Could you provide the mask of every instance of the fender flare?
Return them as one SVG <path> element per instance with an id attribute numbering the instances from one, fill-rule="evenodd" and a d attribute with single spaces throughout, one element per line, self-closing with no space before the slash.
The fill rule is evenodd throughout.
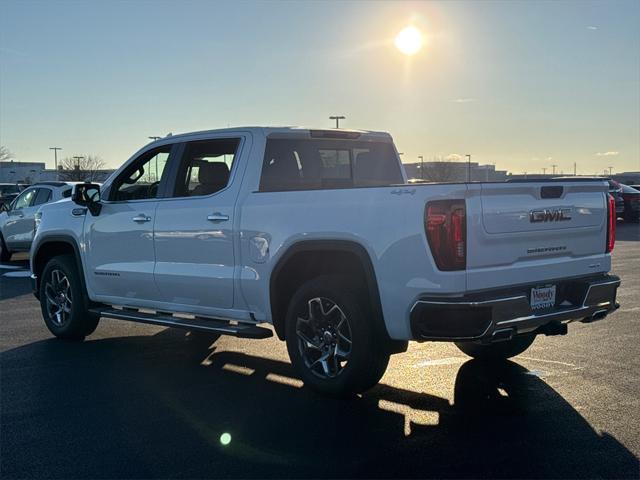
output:
<path id="1" fill-rule="evenodd" d="M 377 331 L 385 340 L 390 338 L 386 329 L 377 280 L 370 256 L 366 249 L 358 242 L 351 240 L 323 240 L 301 240 L 294 243 L 287 248 L 285 252 L 281 255 L 271 273 L 269 281 L 269 298 L 273 324 L 279 338 L 284 339 L 284 315 L 274 315 L 274 307 L 277 303 L 278 293 L 277 287 L 279 276 L 287 262 L 295 255 L 302 252 L 323 251 L 339 251 L 354 254 L 361 263 L 365 276 L 367 290 L 371 300 L 374 317 L 374 324 Z"/>
<path id="2" fill-rule="evenodd" d="M 83 289 L 86 293 L 87 291 L 86 283 L 80 250 L 76 240 L 73 236 L 69 235 L 58 234 L 54 235 L 46 236 L 42 241 L 38 243 L 36 250 L 33 251 L 31 256 L 32 260 L 32 270 L 34 270 L 36 260 L 41 249 L 48 244 L 55 243 L 64 243 L 72 247 Z M 34 293 L 37 295 L 39 291 L 39 276 L 35 276 Z M 44 268 L 46 262 L 41 266 Z M 32 271 L 33 275 L 37 272 Z"/>

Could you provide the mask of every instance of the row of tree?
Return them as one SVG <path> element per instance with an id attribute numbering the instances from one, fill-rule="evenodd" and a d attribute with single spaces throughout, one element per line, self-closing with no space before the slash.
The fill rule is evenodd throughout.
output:
<path id="1" fill-rule="evenodd" d="M 92 181 L 96 180 L 96 173 L 104 169 L 106 165 L 103 159 L 97 155 L 83 155 L 76 158 L 72 157 L 67 157 L 63 158 L 58 161 L 58 179 L 62 181 Z M 11 161 L 15 159 L 15 155 L 5 146 L 0 146 L 0 161 Z"/>

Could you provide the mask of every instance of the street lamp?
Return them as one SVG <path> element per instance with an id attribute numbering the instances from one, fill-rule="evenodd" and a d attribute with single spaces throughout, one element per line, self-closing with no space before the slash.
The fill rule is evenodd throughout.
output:
<path id="1" fill-rule="evenodd" d="M 58 147 L 49 147 L 49 149 L 54 151 L 54 158 L 55 174 L 56 182 L 58 179 L 58 173 L 57 156 L 57 152 L 58 150 L 62 150 L 62 148 Z"/>
<path id="2" fill-rule="evenodd" d="M 471 155 L 469 154 L 464 155 L 466 156 L 468 160 L 467 163 L 467 182 L 470 182 L 471 178 Z"/>
<path id="3" fill-rule="evenodd" d="M 424 159 L 422 155 L 419 155 L 418 157 L 420 161 L 420 177 L 423 181 L 424 177 Z"/>
<path id="4" fill-rule="evenodd" d="M 344 116 L 331 116 L 329 117 L 331 120 L 335 120 L 336 124 L 335 128 L 338 129 L 339 127 L 339 120 L 343 120 L 347 118 Z"/>

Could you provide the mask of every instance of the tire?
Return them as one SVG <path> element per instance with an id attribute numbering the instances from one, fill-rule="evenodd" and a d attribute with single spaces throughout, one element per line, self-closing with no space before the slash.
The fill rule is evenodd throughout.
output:
<path id="1" fill-rule="evenodd" d="M 455 345 L 464 353 L 473 358 L 480 360 L 494 360 L 507 359 L 520 354 L 529 348 L 535 339 L 536 334 L 526 334 L 514 337 L 510 340 L 484 345 L 474 342 L 456 342 Z"/>
<path id="2" fill-rule="evenodd" d="M 12 254 L 12 253 L 7 247 L 2 236 L 0 234 L 0 262 L 6 262 L 10 261 Z"/>
<path id="3" fill-rule="evenodd" d="M 346 277 L 328 275 L 315 278 L 301 286 L 290 301 L 286 317 L 285 334 L 288 353 L 294 367 L 306 386 L 324 395 L 342 397 L 364 392 L 379 382 L 387 367 L 390 353 L 383 341 L 376 335 L 371 312 L 365 295 L 353 289 Z"/>
<path id="4" fill-rule="evenodd" d="M 42 272 L 40 281 L 39 294 L 42 313 L 46 325 L 52 334 L 58 338 L 72 340 L 82 340 L 96 330 L 100 317 L 88 311 L 88 299 L 74 257 L 70 255 L 60 255 L 49 260 Z"/>

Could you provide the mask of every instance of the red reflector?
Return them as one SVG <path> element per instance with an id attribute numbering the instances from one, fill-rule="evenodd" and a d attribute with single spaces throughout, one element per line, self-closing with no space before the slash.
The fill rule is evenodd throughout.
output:
<path id="1" fill-rule="evenodd" d="M 612 195 L 607 194 L 608 198 L 607 226 L 607 236 L 606 253 L 609 253 L 613 251 L 615 245 L 616 227 L 616 222 L 617 218 L 615 206 L 615 201 Z"/>
<path id="2" fill-rule="evenodd" d="M 464 270 L 466 266 L 466 209 L 464 200 L 445 200 L 431 202 L 427 204 L 425 215 L 425 228 L 430 249 L 438 269 L 444 271 Z"/>

